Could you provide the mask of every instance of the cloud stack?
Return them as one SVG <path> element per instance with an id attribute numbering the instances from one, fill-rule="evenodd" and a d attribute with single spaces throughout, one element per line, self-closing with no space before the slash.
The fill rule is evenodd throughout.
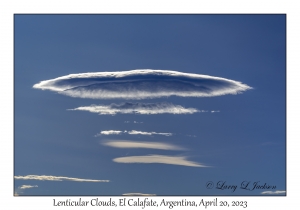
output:
<path id="1" fill-rule="evenodd" d="M 34 85 L 33 88 L 37 89 L 53 91 L 66 96 L 90 99 L 113 99 L 136 100 L 159 98 L 165 98 L 174 96 L 181 97 L 209 97 L 220 96 L 230 94 L 239 94 L 253 88 L 243 83 L 225 78 L 167 70 L 142 69 L 126 71 L 84 73 L 67 75 L 53 79 L 42 81 Z M 118 104 L 82 106 L 68 110 L 77 111 L 86 111 L 103 115 L 130 114 L 156 115 L 159 114 L 194 114 L 208 111 L 185 107 L 167 102 L 155 103 L 133 102 L 125 102 Z M 155 154 L 140 156 L 130 156 L 114 158 L 113 161 L 117 163 L 142 163 L 146 164 L 155 163 L 177 165 L 195 167 L 207 167 L 204 165 L 196 162 L 190 161 L 184 156 L 171 156 Z M 129 148 L 134 149 L 176 150 L 187 150 L 183 147 L 167 143 L 142 141 L 141 142 L 126 140 L 110 140 L 102 142 L 102 146 L 107 146 L 119 149 Z M 70 181 L 105 182 L 109 182 L 109 180 L 95 180 L 64 177 L 30 175 L 26 176 L 15 176 L 15 179 L 26 179 L 59 181 L 66 180 Z M 111 130 L 105 130 L 95 136 L 106 135 L 118 135 L 122 134 L 151 136 L 152 135 L 161 135 L 169 137 L 173 135 L 173 133 L 149 132 L 133 130 L 129 131 Z M 216 113 L 220 110 L 214 111 L 214 110 L 209 113 Z"/>

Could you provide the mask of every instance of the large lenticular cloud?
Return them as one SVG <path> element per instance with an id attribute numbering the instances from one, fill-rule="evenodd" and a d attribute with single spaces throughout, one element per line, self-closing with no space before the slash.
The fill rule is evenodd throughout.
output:
<path id="1" fill-rule="evenodd" d="M 229 94 L 237 94 L 252 88 L 247 85 L 240 82 L 219 77 L 198 74 L 186 73 L 176 71 L 143 69 L 144 70 L 137 70 L 113 72 L 100 72 L 90 73 L 72 74 L 49 80 L 46 80 L 34 85 L 33 88 L 55 91 L 61 94 L 73 97 L 99 99 L 112 99 L 116 98 L 129 99 L 140 99 L 166 97 L 172 96 L 189 97 L 204 97 L 217 96 Z"/>

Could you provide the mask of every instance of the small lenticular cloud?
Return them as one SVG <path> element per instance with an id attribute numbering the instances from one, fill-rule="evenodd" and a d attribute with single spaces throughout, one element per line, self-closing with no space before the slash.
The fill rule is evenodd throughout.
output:
<path id="1" fill-rule="evenodd" d="M 171 144 L 156 142 L 142 142 L 130 141 L 120 140 L 117 140 L 113 141 L 107 141 L 102 143 L 103 145 L 112 147 L 121 148 L 137 148 L 152 149 L 171 150 L 187 150 L 185 149 Z"/>
<path id="2" fill-rule="evenodd" d="M 188 97 L 204 97 L 219 96 L 229 94 L 237 94 L 253 88 L 240 82 L 219 77 L 215 77 L 206 75 L 187 73 L 168 70 L 162 70 L 142 69 L 140 70 L 110 72 L 100 72 L 88 73 L 72 74 L 49 80 L 42 81 L 34 85 L 33 88 L 54 91 L 67 96 L 83 98 L 100 99 L 141 99 L 167 97 L 171 96 Z"/>
<path id="3" fill-rule="evenodd" d="M 109 180 L 102 180 L 84 179 L 80 178 L 66 177 L 60 176 L 42 175 L 27 175 L 25 176 L 14 176 L 15 179 L 30 180 L 48 181 L 69 181 L 86 182 L 109 182 Z"/>
<path id="4" fill-rule="evenodd" d="M 128 134 L 133 135 L 139 135 L 137 134 L 144 135 L 161 135 L 168 136 L 172 136 L 172 133 L 163 133 L 151 132 L 147 132 L 132 130 L 133 131 L 128 131 Z"/>
<path id="5" fill-rule="evenodd" d="M 24 185 L 20 186 L 17 188 L 22 189 L 27 189 L 31 188 L 38 187 L 37 185 Z"/>
<path id="6" fill-rule="evenodd" d="M 164 133 L 150 132 L 138 131 L 134 130 L 130 131 L 125 130 L 125 131 L 109 130 L 105 131 L 102 131 L 94 136 L 97 137 L 103 135 L 117 135 L 121 134 L 138 135 L 156 135 L 171 136 L 174 134 L 170 133 Z"/>
<path id="7" fill-rule="evenodd" d="M 106 131 L 102 131 L 98 134 L 95 135 L 95 137 L 102 135 L 118 135 L 124 132 L 116 130 L 108 130 Z"/>
<path id="8" fill-rule="evenodd" d="M 36 188 L 39 186 L 37 185 L 22 185 L 18 187 L 14 193 L 14 196 L 19 196 L 25 193 L 24 192 L 24 191 L 31 188 Z"/>
<path id="9" fill-rule="evenodd" d="M 284 194 L 287 192 L 285 191 L 263 191 L 265 192 L 261 192 L 261 194 L 266 194 L 273 195 L 280 194 Z"/>
<path id="10" fill-rule="evenodd" d="M 155 163 L 166 164 L 177 165 L 195 167 L 208 167 L 199 163 L 190 161 L 185 158 L 187 157 L 181 156 L 175 156 L 155 155 L 147 155 L 145 156 L 135 156 L 121 157 L 113 159 L 114 162 L 121 163 L 142 163 L 146 164 Z"/>
<path id="11" fill-rule="evenodd" d="M 185 108 L 179 105 L 174 105 L 171 103 L 137 103 L 125 102 L 127 103 L 104 105 L 95 105 L 80 107 L 72 109 L 68 109 L 68 110 L 77 111 L 75 110 L 83 111 L 87 111 L 101 115 L 106 115 L 127 114 L 148 114 L 146 115 L 155 114 L 192 114 L 198 112 L 204 112 L 193 108 Z"/>

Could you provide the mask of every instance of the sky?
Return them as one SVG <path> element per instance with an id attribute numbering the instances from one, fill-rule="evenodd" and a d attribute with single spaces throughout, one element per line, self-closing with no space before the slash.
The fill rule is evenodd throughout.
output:
<path id="1" fill-rule="evenodd" d="M 286 189 L 286 15 L 14 15 L 14 187 L 16 195 L 129 195 L 133 193 L 151 195 L 285 195 Z M 277 188 L 247 190 L 239 188 L 244 183 L 275 186 Z M 238 186 L 235 191 L 231 186 Z"/>

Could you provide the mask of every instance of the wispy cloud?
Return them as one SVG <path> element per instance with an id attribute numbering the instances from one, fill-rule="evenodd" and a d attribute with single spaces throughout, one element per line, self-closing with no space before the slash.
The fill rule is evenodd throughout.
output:
<path id="1" fill-rule="evenodd" d="M 98 113 L 100 115 L 105 115 L 126 114 L 180 114 L 192 114 L 198 112 L 205 112 L 194 108 L 185 108 L 179 105 L 174 105 L 171 103 L 137 103 L 125 102 L 127 103 L 104 105 L 93 105 L 80 107 L 72 109 L 68 109 L 68 110 L 72 110 L 87 111 L 94 113 Z"/>
<path id="2" fill-rule="evenodd" d="M 14 196 L 18 196 L 22 194 L 23 194 L 26 189 L 35 188 L 39 187 L 37 186 L 39 185 L 22 185 L 18 187 L 14 193 Z"/>
<path id="3" fill-rule="evenodd" d="M 208 167 L 199 163 L 190 161 L 185 158 L 187 157 L 181 156 L 175 156 L 155 155 L 147 155 L 145 156 L 135 156 L 121 157 L 113 159 L 114 162 L 121 163 L 144 163 L 144 164 L 148 163 L 153 163 L 168 164 L 185 166 L 198 167 Z"/>
<path id="4" fill-rule="evenodd" d="M 42 81 L 34 85 L 33 88 L 55 91 L 61 94 L 73 97 L 100 99 L 111 99 L 115 98 L 132 99 L 137 99 L 154 98 L 174 96 L 187 97 L 207 97 L 224 95 L 229 94 L 237 94 L 252 88 L 240 82 L 224 78 L 198 74 L 187 73 L 168 70 L 163 70 L 141 69 L 143 70 L 138 70 L 111 72 L 100 72 L 88 73 L 72 74 L 48 80 Z"/>
<path id="5" fill-rule="evenodd" d="M 121 134 L 138 135 L 156 135 L 171 136 L 174 134 L 170 133 L 164 133 L 150 132 L 138 131 L 134 130 L 130 131 L 125 130 L 125 131 L 109 130 L 105 131 L 102 131 L 94 136 L 96 137 L 102 135 L 117 135 Z"/>
<path id="6" fill-rule="evenodd" d="M 109 180 L 101 180 L 85 179 L 69 177 L 45 175 L 27 175 L 25 176 L 14 176 L 15 179 L 30 180 L 48 181 L 69 181 L 86 182 L 109 182 Z"/>
<path id="7" fill-rule="evenodd" d="M 22 185 L 17 188 L 22 189 L 27 189 L 31 188 L 38 187 L 37 185 Z"/>
<path id="8" fill-rule="evenodd" d="M 171 150 L 187 150 L 181 147 L 170 144 L 157 142 L 143 142 L 129 141 L 121 140 L 117 140 L 115 141 L 106 141 L 102 143 L 103 145 L 112 147 L 121 148 L 139 148 L 152 149 Z"/>
<path id="9" fill-rule="evenodd" d="M 151 194 L 137 193 L 125 193 L 121 195 L 126 196 L 156 196 L 156 194 Z"/>
<path id="10" fill-rule="evenodd" d="M 172 133 L 163 133 L 151 132 L 147 132 L 132 130 L 133 131 L 128 131 L 128 134 L 133 135 L 139 135 L 137 134 L 144 135 L 161 135 L 168 136 L 172 136 Z"/>
<path id="11" fill-rule="evenodd" d="M 132 123 L 138 124 L 142 124 L 144 122 L 133 121 Z M 124 121 L 124 123 L 130 123 L 130 121 Z"/>
<path id="12" fill-rule="evenodd" d="M 287 192 L 285 191 L 263 191 L 265 192 L 261 192 L 261 194 L 273 194 L 271 195 L 280 194 L 284 194 Z"/>

